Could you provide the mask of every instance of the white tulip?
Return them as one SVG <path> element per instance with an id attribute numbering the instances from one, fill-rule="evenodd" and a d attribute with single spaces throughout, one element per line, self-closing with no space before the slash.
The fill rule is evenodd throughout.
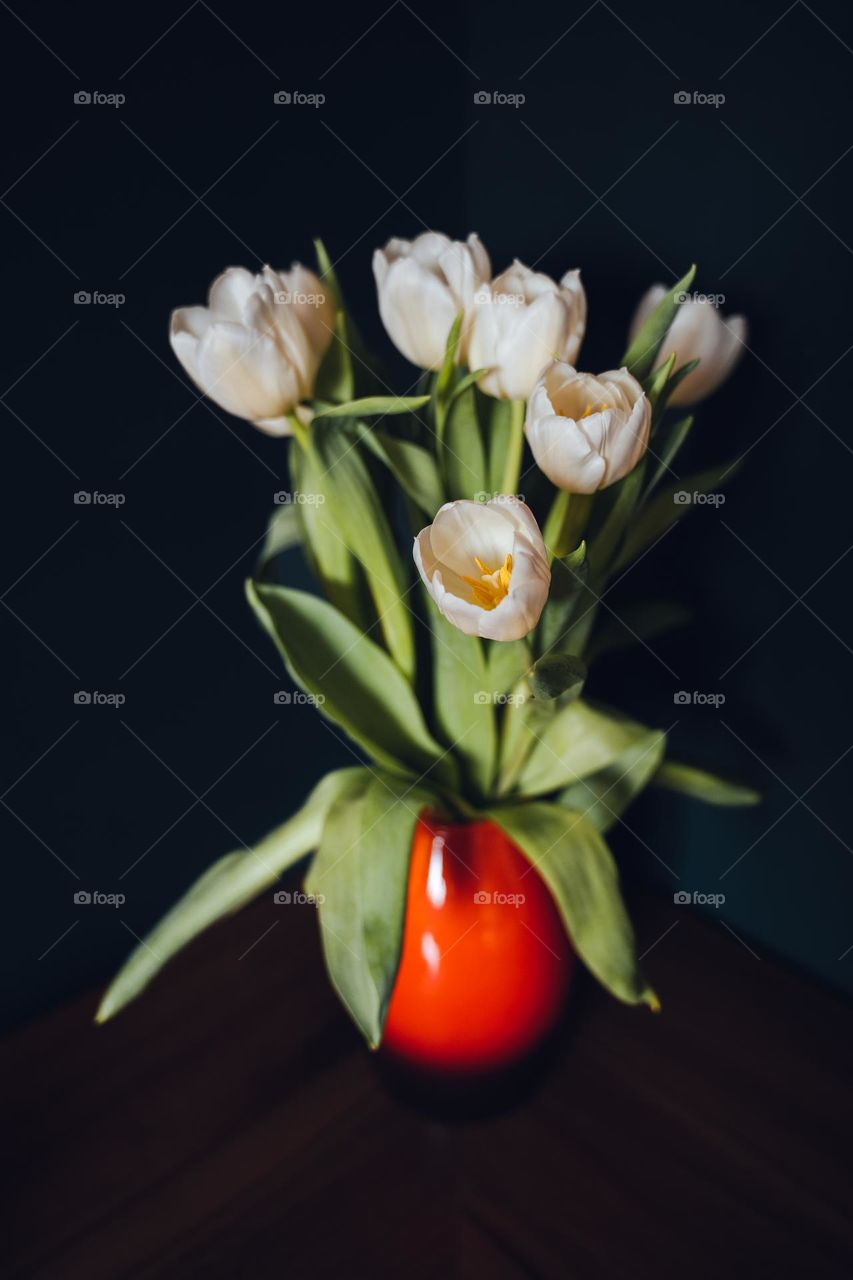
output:
<path id="1" fill-rule="evenodd" d="M 585 332 L 587 309 L 586 296 L 577 270 L 568 272 L 558 284 L 545 274 L 535 272 L 517 261 L 509 269 L 477 293 L 466 351 L 467 363 L 471 369 L 487 368 L 488 372 L 478 382 L 482 390 L 495 398 L 527 399 L 546 364 L 554 358 L 575 362 Z"/>
<path id="2" fill-rule="evenodd" d="M 577 372 L 570 364 L 555 361 L 545 370 L 534 388 L 528 404 L 525 432 L 537 465 L 556 486 L 571 493 L 590 494 L 619 480 L 634 468 L 647 450 L 651 420 L 651 406 L 639 382 L 625 369 L 610 371 L 597 376 Z"/>
<path id="3" fill-rule="evenodd" d="M 271 435 L 289 435 L 291 430 L 287 415 L 312 394 L 317 371 L 334 332 L 335 308 L 330 295 L 314 273 L 295 262 L 290 272 L 278 272 L 266 265 L 258 276 L 242 268 L 229 268 L 214 281 L 209 291 L 208 305 L 176 309 L 171 316 L 170 341 L 177 358 L 198 387 L 225 410 L 247 420 Z"/>
<path id="4" fill-rule="evenodd" d="M 548 595 L 551 574 L 546 550 L 537 521 L 527 506 L 514 496 L 498 496 L 485 503 L 469 500 L 452 501 L 441 507 L 432 524 L 417 534 L 412 555 L 426 586 L 442 615 L 465 634 L 503 641 L 516 640 L 528 634 L 538 623 Z"/>
<path id="5" fill-rule="evenodd" d="M 392 341 L 407 359 L 423 369 L 436 370 L 442 366 L 448 335 L 457 314 L 469 312 L 475 292 L 490 279 L 491 266 L 487 252 L 476 235 L 469 235 L 467 242 L 452 241 L 440 232 L 425 232 L 413 240 L 391 239 L 383 250 L 375 250 L 373 262 L 381 319 Z"/>
<path id="6" fill-rule="evenodd" d="M 675 390 L 668 403 L 673 406 L 692 405 L 709 396 L 728 377 L 743 352 L 748 332 L 746 319 L 739 315 L 724 319 L 720 314 L 713 299 L 688 294 L 680 304 L 660 351 L 656 365 L 662 364 L 675 350 L 676 354 L 676 368 L 698 358 L 700 363 Z M 634 338 L 645 321 L 667 292 L 665 286 L 659 284 L 651 287 L 640 301 L 631 324 L 630 339 Z"/>

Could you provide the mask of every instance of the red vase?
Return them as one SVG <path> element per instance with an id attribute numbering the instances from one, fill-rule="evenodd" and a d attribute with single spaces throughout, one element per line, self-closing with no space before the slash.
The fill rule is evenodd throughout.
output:
<path id="1" fill-rule="evenodd" d="M 488 1073 L 515 1065 L 541 1044 L 561 1015 L 573 971 L 574 955 L 551 894 L 535 869 L 499 827 L 488 820 L 456 825 L 421 817 L 413 838 L 401 961 L 386 1020 L 383 1047 L 391 1056 L 419 1069 L 455 1076 Z"/>

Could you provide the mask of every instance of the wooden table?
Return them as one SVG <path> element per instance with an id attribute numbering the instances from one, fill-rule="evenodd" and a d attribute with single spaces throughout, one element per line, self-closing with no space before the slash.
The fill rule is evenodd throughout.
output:
<path id="1" fill-rule="evenodd" d="M 820 1280 L 853 1276 L 853 1228 L 850 1215 L 851 1015 L 847 1005 L 747 950 L 729 934 L 668 903 L 647 899 L 634 908 L 641 947 L 653 946 L 645 964 L 665 1004 L 661 1017 L 624 1008 L 585 982 L 575 1000 L 571 1027 L 537 1093 L 502 1114 L 466 1124 L 428 1118 L 391 1096 L 325 983 L 312 908 L 259 902 L 194 944 L 140 1001 L 105 1028 L 93 1027 L 94 993 L 8 1039 L 2 1047 L 6 1136 L 3 1275 L 65 1280 L 159 1277 L 263 1280 L 267 1277 L 444 1277 L 699 1280 L 750 1276 Z"/>

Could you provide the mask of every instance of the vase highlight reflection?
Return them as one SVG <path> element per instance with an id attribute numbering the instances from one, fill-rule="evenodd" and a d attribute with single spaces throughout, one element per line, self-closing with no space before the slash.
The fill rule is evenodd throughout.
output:
<path id="1" fill-rule="evenodd" d="M 551 895 L 535 869 L 497 825 L 487 820 L 457 824 L 423 817 L 418 821 L 412 845 L 402 957 L 385 1024 L 383 1047 L 393 1058 L 444 1077 L 482 1075 L 513 1067 L 540 1046 L 561 1016 L 572 975 L 575 957 Z"/>

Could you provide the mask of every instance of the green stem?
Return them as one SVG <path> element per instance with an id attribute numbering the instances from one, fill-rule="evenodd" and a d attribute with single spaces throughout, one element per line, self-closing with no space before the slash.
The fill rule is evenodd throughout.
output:
<path id="1" fill-rule="evenodd" d="M 500 493 L 507 495 L 516 494 L 519 487 L 524 438 L 523 429 L 527 402 L 523 400 L 512 400 L 511 405 L 510 430 L 501 484 Z"/>
<path id="2" fill-rule="evenodd" d="M 543 532 L 543 536 L 549 559 L 560 558 L 562 554 L 563 531 L 567 520 L 570 495 L 567 491 L 558 490 L 546 520 Z"/>
<path id="3" fill-rule="evenodd" d="M 310 429 L 302 423 L 295 410 L 287 415 L 291 428 L 293 437 L 299 444 L 306 456 L 310 456 Z"/>
<path id="4" fill-rule="evenodd" d="M 544 526 L 543 537 L 550 559 L 560 559 L 569 554 L 578 544 L 586 526 L 594 495 L 580 494 L 573 494 L 560 490 L 556 495 Z"/>

